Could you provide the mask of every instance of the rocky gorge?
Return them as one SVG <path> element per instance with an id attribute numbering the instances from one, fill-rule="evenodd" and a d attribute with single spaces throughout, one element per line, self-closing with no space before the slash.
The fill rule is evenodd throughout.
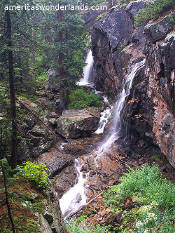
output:
<path id="1" fill-rule="evenodd" d="M 144 67 L 134 80 L 133 86 L 125 104 L 123 111 L 123 115 L 124 127 L 130 144 L 136 144 L 141 146 L 145 143 L 150 143 L 158 146 L 162 152 L 168 159 L 172 166 L 174 166 L 174 135 L 173 131 L 175 118 L 174 117 L 174 68 L 174 60 L 173 56 L 174 52 L 174 21 L 175 17 L 174 12 L 169 12 L 157 22 L 153 21 L 144 26 L 135 27 L 134 22 L 137 12 L 145 7 L 145 1 L 131 2 L 128 6 L 120 8 L 114 7 L 107 15 L 104 20 L 96 23 L 93 27 L 92 32 L 92 48 L 94 59 L 94 64 L 97 76 L 95 80 L 96 87 L 104 91 L 114 98 L 118 96 L 123 80 L 129 71 L 131 66 L 143 58 L 147 59 Z"/>
<path id="2" fill-rule="evenodd" d="M 174 57 L 175 49 L 175 13 L 168 11 L 158 20 L 152 20 L 139 27 L 135 25 L 136 14 L 147 6 L 145 1 L 136 1 L 124 6 L 119 6 L 117 0 L 115 5 L 107 12 L 98 12 L 103 16 L 95 15 L 96 21 L 94 21 L 90 31 L 91 37 L 91 47 L 93 63 L 89 72 L 89 84 L 86 76 L 86 82 L 83 88 L 88 92 L 92 91 L 100 96 L 102 105 L 99 109 L 92 107 L 79 110 L 71 110 L 65 109 L 66 104 L 62 95 L 62 91 L 59 85 L 54 83 L 56 76 L 55 71 L 51 70 L 47 72 L 49 86 L 38 91 L 38 100 L 34 103 L 25 99 L 18 99 L 18 103 L 22 110 L 27 116 L 24 123 L 20 128 L 21 132 L 29 140 L 22 140 L 18 149 L 19 161 L 30 160 L 46 164 L 50 176 L 55 179 L 54 186 L 57 198 L 65 201 L 64 196 L 72 189 L 71 195 L 76 194 L 75 198 L 64 212 L 64 217 L 71 216 L 95 198 L 109 185 L 118 184 L 121 176 L 129 166 L 134 168 L 147 162 L 151 164 L 155 162 L 151 155 L 158 154 L 159 163 L 163 159 L 161 166 L 162 172 L 174 171 L 171 166 L 175 167 L 175 91 L 174 87 L 175 79 L 175 61 Z M 96 209 L 95 215 L 89 213 L 91 220 L 95 223 L 105 223 L 103 218 L 107 213 L 93 203 Z M 78 187 L 81 191 L 76 193 L 72 188 L 81 183 Z M 92 15 L 85 18 L 87 24 L 91 19 Z M 50 232 L 54 232 L 54 227 L 48 227 Z M 43 224 L 49 225 L 46 217 Z M 101 130 L 100 126 L 101 122 L 105 122 Z M 165 156 L 171 165 L 165 162 Z M 105 144 L 110 139 L 110 143 Z"/>

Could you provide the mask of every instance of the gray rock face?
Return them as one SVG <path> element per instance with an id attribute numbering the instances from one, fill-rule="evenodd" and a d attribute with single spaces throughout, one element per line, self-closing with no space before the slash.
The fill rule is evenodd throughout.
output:
<path id="1" fill-rule="evenodd" d="M 58 119 L 57 125 L 57 129 L 59 134 L 66 138 L 77 138 L 86 136 L 90 134 L 96 130 L 98 125 L 98 117 L 95 116 L 86 110 L 68 110 L 64 112 L 63 112 L 62 116 Z"/>
<path id="2" fill-rule="evenodd" d="M 146 7 L 146 2 L 144 1 L 134 1 L 136 2 L 131 2 L 126 8 L 126 9 L 132 16 L 134 20 L 135 18 L 135 17 L 139 10 L 140 10 Z"/>
<path id="3" fill-rule="evenodd" d="M 107 15 L 107 16 L 101 24 L 97 24 L 96 23 L 95 28 L 100 30 L 101 31 L 105 34 L 106 34 L 110 43 L 110 46 L 114 49 L 118 47 L 123 45 L 126 46 L 129 42 L 131 39 L 131 32 L 133 31 L 133 27 L 132 20 L 124 9 L 119 9 L 115 8 L 117 9 L 112 9 L 111 13 Z"/>
<path id="4" fill-rule="evenodd" d="M 172 13 L 172 14 L 165 17 L 164 19 L 157 23 L 151 24 L 146 25 L 144 30 L 147 35 L 153 42 L 154 44 L 157 41 L 165 39 L 166 35 L 171 31 L 172 31 L 175 24 L 175 13 Z"/>
<path id="5" fill-rule="evenodd" d="M 41 229 L 41 232 L 46 233 L 65 233 L 67 232 L 61 212 L 60 208 L 58 195 L 52 187 L 51 186 L 51 190 L 47 193 L 47 198 L 45 201 L 46 205 L 45 212 L 44 214 L 39 214 L 39 221 Z"/>
<path id="6" fill-rule="evenodd" d="M 92 45 L 94 60 L 94 65 L 96 72 L 96 77 L 94 82 L 97 90 L 101 90 L 104 91 L 113 98 L 119 94 L 122 84 L 123 79 L 127 73 L 127 67 L 133 64 L 134 59 L 136 60 L 140 57 L 144 57 L 143 52 L 145 41 L 145 37 L 143 27 L 135 29 L 134 26 L 134 21 L 133 19 L 139 10 L 145 7 L 145 2 L 141 1 L 129 4 L 126 8 L 113 8 L 106 16 L 103 22 L 95 24 L 92 31 Z"/>
<path id="7" fill-rule="evenodd" d="M 47 168 L 48 168 L 47 172 L 52 176 L 54 176 L 60 172 L 65 168 L 70 165 L 74 163 L 73 157 L 67 154 L 60 153 L 59 151 L 53 150 L 52 151 L 44 153 L 45 154 L 40 155 L 38 159 L 36 160 L 40 163 L 42 163 L 46 164 Z"/>
<path id="8" fill-rule="evenodd" d="M 155 23 L 149 24 L 143 28 L 133 28 L 133 20 L 138 10 L 146 5 L 142 2 L 133 2 L 125 8 L 119 9 L 116 8 L 109 12 L 103 23 L 95 25 L 92 32 L 92 39 L 94 62 L 97 75 L 95 80 L 96 88 L 101 90 L 105 90 L 111 97 L 114 96 L 116 100 L 122 86 L 122 82 L 127 75 L 130 67 L 145 56 L 146 60 L 145 69 L 134 79 L 130 94 L 127 98 L 122 114 L 123 120 L 123 126 L 126 126 L 128 138 L 128 144 L 142 149 L 144 144 L 147 146 L 155 145 L 159 147 L 161 152 L 167 157 L 171 165 L 175 167 L 175 84 L 175 60 L 174 56 L 175 52 L 175 33 L 172 32 L 175 24 L 175 12 L 165 17 L 160 21 Z M 125 21 L 129 16 L 129 22 Z M 123 128 L 123 134 L 125 128 Z"/>

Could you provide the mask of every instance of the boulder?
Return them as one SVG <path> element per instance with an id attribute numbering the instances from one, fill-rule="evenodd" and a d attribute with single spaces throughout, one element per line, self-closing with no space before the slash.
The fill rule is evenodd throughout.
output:
<path id="1" fill-rule="evenodd" d="M 46 130 L 44 129 L 39 125 L 35 125 L 31 131 L 30 132 L 31 135 L 38 137 L 45 137 L 46 133 Z"/>
<path id="2" fill-rule="evenodd" d="M 65 168 L 70 165 L 73 164 L 73 157 L 67 154 L 60 153 L 60 152 L 55 149 L 52 149 L 51 151 L 44 153 L 38 157 L 37 161 L 38 163 L 42 163 L 46 164 L 47 168 L 48 168 L 47 172 L 52 176 L 54 176 L 59 173 Z"/>
<path id="3" fill-rule="evenodd" d="M 93 115 L 92 113 L 87 110 L 83 109 L 84 110 L 69 110 L 63 111 L 62 116 L 58 119 L 57 126 L 58 133 L 64 137 L 65 138 L 75 138 L 84 137 L 89 135 L 95 131 L 97 129 L 98 125 L 99 118 L 98 117 Z"/>

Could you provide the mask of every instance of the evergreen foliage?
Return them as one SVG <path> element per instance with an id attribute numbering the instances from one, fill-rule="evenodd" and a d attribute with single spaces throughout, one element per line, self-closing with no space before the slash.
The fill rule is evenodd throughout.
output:
<path id="1" fill-rule="evenodd" d="M 147 7 L 141 10 L 140 10 L 136 16 L 135 22 L 136 26 L 140 26 L 145 23 L 152 19 L 155 19 L 161 16 L 162 13 L 169 10 L 173 10 L 175 7 L 175 1 L 173 0 L 156 0 L 152 3 L 147 3 Z"/>

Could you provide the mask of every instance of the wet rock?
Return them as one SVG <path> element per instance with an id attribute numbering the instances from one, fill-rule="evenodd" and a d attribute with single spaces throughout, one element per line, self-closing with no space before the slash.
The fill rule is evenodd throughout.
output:
<path id="1" fill-rule="evenodd" d="M 124 9 L 117 9 L 117 8 L 111 10 L 110 14 L 107 15 L 102 23 L 99 26 L 98 24 L 94 26 L 97 29 L 101 31 L 106 34 L 110 43 L 110 46 L 114 49 L 120 46 L 126 46 L 131 39 L 131 33 L 133 29 L 133 27 L 132 20 Z"/>
<path id="2" fill-rule="evenodd" d="M 61 173 L 54 178 L 58 181 L 55 184 L 55 188 L 59 196 L 60 199 L 62 195 L 67 191 L 75 184 L 77 176 L 77 172 L 74 166 L 70 166 L 68 167 L 64 169 L 63 169 Z"/>
<path id="3" fill-rule="evenodd" d="M 46 133 L 45 129 L 44 129 L 39 125 L 35 125 L 30 132 L 31 135 L 38 137 L 45 137 Z"/>
<path id="4" fill-rule="evenodd" d="M 68 138 L 75 138 L 84 137 L 93 133 L 97 128 L 99 119 L 86 110 L 68 110 L 63 112 L 61 117 L 58 119 L 57 126 L 58 133 L 62 135 L 63 137 Z"/>
<path id="5" fill-rule="evenodd" d="M 103 22 L 95 24 L 92 31 L 92 48 L 94 59 L 94 66 L 96 70 L 96 77 L 94 82 L 97 90 L 101 90 L 106 92 L 113 99 L 117 97 L 121 90 L 123 80 L 128 73 L 128 68 L 140 57 L 144 57 L 143 52 L 145 41 L 145 36 L 143 32 L 143 27 L 135 29 L 134 24 L 133 18 L 136 13 L 140 9 L 144 7 L 144 3 L 139 1 L 140 2 L 130 4 L 127 8 L 115 8 L 110 11 L 105 18 Z"/>
<path id="6" fill-rule="evenodd" d="M 77 143 L 70 143 L 66 145 L 65 144 L 64 151 L 66 153 L 71 154 L 75 156 L 76 157 L 80 156 L 87 153 L 87 152 L 86 148 L 82 145 Z"/>
<path id="7" fill-rule="evenodd" d="M 48 169 L 47 172 L 52 176 L 54 176 L 59 173 L 65 168 L 68 166 L 69 166 L 74 163 L 72 156 L 69 156 L 71 155 L 61 153 L 55 149 L 50 150 L 52 151 L 43 154 L 38 157 L 37 161 L 40 163 L 45 163 Z"/>
<path id="8" fill-rule="evenodd" d="M 95 21 L 98 16 L 106 11 L 107 10 L 96 10 L 94 11 L 89 11 L 84 13 L 82 17 L 85 22 L 86 25 L 88 25 L 92 26 L 93 25 Z"/>
<path id="9" fill-rule="evenodd" d="M 135 19 L 135 17 L 139 10 L 140 10 L 146 7 L 146 2 L 144 1 L 134 1 L 136 2 L 132 2 L 129 4 L 128 5 L 126 8 L 127 9 L 125 10 L 131 14 L 133 19 Z"/>
<path id="10" fill-rule="evenodd" d="M 164 39 L 165 39 L 166 35 L 171 31 L 172 31 L 175 24 L 175 12 L 163 18 L 163 20 L 159 21 L 161 22 L 146 25 L 144 30 L 147 35 L 153 42 L 154 44 L 157 41 Z"/>

